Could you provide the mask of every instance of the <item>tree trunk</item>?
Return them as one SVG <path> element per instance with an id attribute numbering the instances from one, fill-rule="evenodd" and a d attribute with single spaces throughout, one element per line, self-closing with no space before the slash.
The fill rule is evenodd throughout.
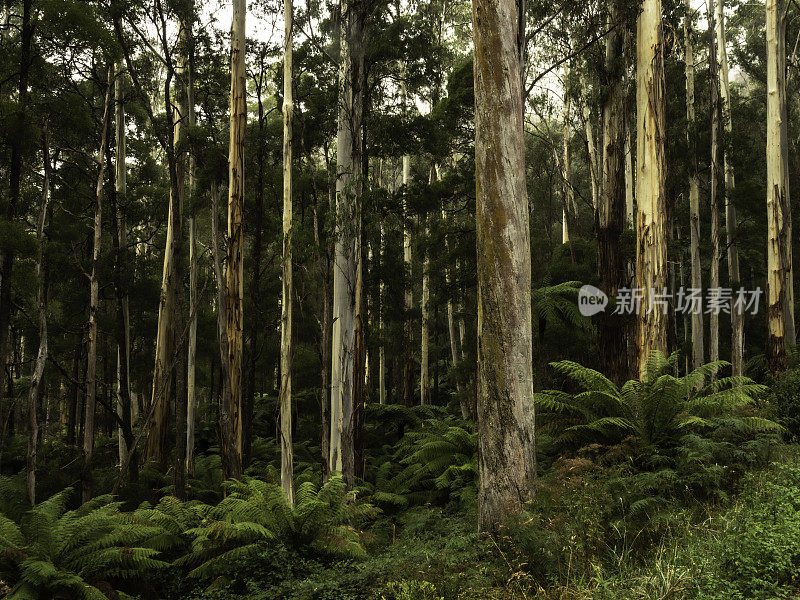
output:
<path id="1" fill-rule="evenodd" d="M 689 180 L 691 256 L 691 279 L 692 289 L 702 297 L 702 277 L 700 251 L 700 217 L 697 142 L 697 125 L 695 107 L 695 80 L 694 33 L 690 0 L 685 0 L 686 14 L 684 24 L 687 120 L 687 140 L 689 155 Z M 704 343 L 704 318 L 702 310 L 693 310 L 691 316 L 692 358 L 692 368 L 698 368 L 705 362 Z"/>
<path id="2" fill-rule="evenodd" d="M 24 149 L 25 141 L 23 133 L 27 128 L 29 74 L 32 61 L 32 49 L 35 25 L 32 21 L 33 0 L 22 0 L 22 19 L 20 33 L 19 80 L 16 107 L 12 128 L 19 133 L 10 136 L 9 199 L 6 209 L 6 220 L 12 224 L 17 218 L 17 208 L 20 200 Z M 0 250 L 0 419 L 5 413 L 2 401 L 7 388 L 5 379 L 12 303 L 11 297 L 12 287 L 12 276 L 15 252 L 13 246 Z M 0 438 L 0 448 L 5 436 L 4 430 Z M 9 379 L 7 386 L 11 387 L 12 383 Z"/>
<path id="3" fill-rule="evenodd" d="M 713 12 L 709 12 L 710 46 L 709 50 L 711 109 L 711 144 L 710 179 L 711 242 L 712 248 L 709 282 L 709 296 L 714 297 L 719 297 L 720 291 L 720 263 L 721 257 L 719 215 L 719 195 L 718 191 L 719 171 L 718 149 L 719 127 L 719 81 L 717 76 L 716 45 L 713 33 L 714 27 L 714 17 Z M 709 342 L 709 357 L 711 362 L 719 361 L 719 315 L 718 311 L 712 311 L 709 316 L 710 333 Z"/>
<path id="4" fill-rule="evenodd" d="M 786 92 L 786 13 L 784 0 L 766 0 L 767 89 L 767 141 L 766 145 L 767 165 L 767 221 L 768 225 L 767 272 L 768 333 L 766 351 L 769 367 L 774 374 L 783 371 L 786 367 L 787 344 L 794 336 L 794 321 L 790 303 L 792 282 L 791 212 L 788 171 L 788 138 Z"/>
<path id="5" fill-rule="evenodd" d="M 404 406 L 412 406 L 413 376 L 413 325 L 411 315 L 413 308 L 412 248 L 412 237 L 408 201 L 410 178 L 410 156 L 405 154 L 402 159 L 403 213 L 403 245 L 404 275 L 404 331 L 403 366 L 402 397 Z M 406 90 L 405 83 L 402 83 L 402 97 L 403 109 L 406 110 Z"/>
<path id="6" fill-rule="evenodd" d="M 235 460 L 240 463 L 244 453 L 243 434 L 242 387 L 243 321 L 243 226 L 245 139 L 247 112 L 246 95 L 245 30 L 246 0 L 234 0 L 231 45 L 231 63 L 229 172 L 227 273 L 226 290 L 226 309 L 228 345 L 228 376 L 230 380 L 230 393 L 227 410 L 231 423 L 237 454 Z"/>
<path id="7" fill-rule="evenodd" d="M 475 102 L 476 195 L 478 310 L 478 373 L 479 497 L 479 528 L 483 531 L 497 531 L 508 515 L 520 512 L 533 492 L 536 474 L 532 364 L 531 277 L 528 200 L 525 179 L 525 158 L 521 80 L 521 59 L 517 42 L 522 26 L 515 0 L 473 0 Z"/>
<path id="8" fill-rule="evenodd" d="M 198 311 L 199 307 L 198 286 L 197 226 L 195 214 L 194 197 L 196 186 L 196 160 L 194 150 L 190 148 L 188 176 L 188 192 L 190 211 L 188 222 L 189 252 L 189 320 L 186 385 L 187 389 L 186 424 L 185 459 L 185 470 L 188 475 L 194 475 L 194 450 L 196 414 L 198 401 L 196 390 L 196 362 Z M 187 89 L 187 114 L 189 128 L 194 127 L 196 123 L 194 92 L 194 40 L 192 29 L 195 8 L 192 1 L 189 8 L 187 39 L 185 76 Z"/>
<path id="9" fill-rule="evenodd" d="M 644 296 L 638 317 L 638 373 L 644 375 L 648 359 L 653 351 L 667 352 L 668 311 L 654 301 L 653 294 L 663 294 L 667 285 L 667 225 L 665 183 L 665 108 L 664 91 L 665 83 L 661 0 L 644 0 L 637 22 L 637 159 L 636 163 L 637 235 L 636 287 L 643 290 Z"/>
<path id="10" fill-rule="evenodd" d="M 91 472 L 95 433 L 96 379 L 99 291 L 98 271 L 101 249 L 102 225 L 102 199 L 105 161 L 104 154 L 106 144 L 110 107 L 111 90 L 113 78 L 113 66 L 109 66 L 104 104 L 104 111 L 101 124 L 101 138 L 97 158 L 98 174 L 96 190 L 96 206 L 94 220 L 92 267 L 90 279 L 90 294 L 88 344 L 88 362 L 86 379 L 87 390 L 84 416 L 82 486 L 82 501 L 86 502 L 91 499 L 92 483 L 92 476 Z"/>
<path id="11" fill-rule="evenodd" d="M 51 167 L 50 159 L 48 123 L 45 121 L 42 132 L 42 146 L 44 178 L 41 203 L 37 227 L 37 240 L 38 244 L 35 269 L 38 282 L 37 304 L 39 323 L 39 347 L 32 372 L 28 400 L 29 436 L 27 454 L 27 489 L 30 503 L 33 507 L 36 502 L 36 464 L 39 428 L 38 419 L 38 408 L 41 391 L 41 385 L 48 354 L 47 303 L 48 282 L 47 277 L 47 269 L 44 256 L 45 231 L 50 191 Z"/>
<path id="12" fill-rule="evenodd" d="M 606 95 L 603 107 L 603 146 L 602 193 L 595 213 L 598 248 L 598 265 L 601 289 L 611 297 L 616 296 L 618 289 L 624 285 L 624 266 L 620 253 L 620 237 L 624 228 L 625 219 L 624 142 L 624 123 L 625 115 L 623 77 L 624 73 L 623 52 L 623 37 L 620 27 L 615 27 L 621 11 L 617 0 L 613 0 L 610 5 L 609 22 L 610 30 L 606 37 L 605 52 Z M 626 325 L 624 316 L 607 311 L 600 314 L 598 336 L 601 368 L 610 379 L 620 386 L 628 377 Z"/>
<path id="13" fill-rule="evenodd" d="M 339 67 L 339 107 L 337 137 L 336 230 L 334 273 L 331 391 L 331 426 L 329 466 L 331 473 L 341 473 L 348 485 L 352 485 L 355 470 L 353 434 L 355 413 L 353 403 L 355 391 L 354 373 L 357 347 L 356 330 L 358 318 L 361 253 L 361 134 L 363 87 L 363 18 L 361 0 L 341 0 L 341 53 Z"/>
<path id="14" fill-rule="evenodd" d="M 229 339 L 227 331 L 226 278 L 224 273 L 218 219 L 220 193 L 217 183 L 213 182 L 211 188 L 212 212 L 211 218 L 212 234 L 212 249 L 215 279 L 217 286 L 217 320 L 220 362 L 219 421 L 219 431 L 221 455 L 223 474 L 226 479 L 236 479 L 242 476 L 242 465 L 236 442 L 230 410 L 230 394 L 229 358 L 228 347 Z"/>
<path id="15" fill-rule="evenodd" d="M 587 147 L 593 208 L 597 210 L 600 195 L 602 175 L 601 170 L 600 159 L 597 152 L 597 144 L 592 121 L 593 115 L 586 96 L 590 88 L 584 72 L 580 76 L 580 81 L 583 94 L 581 100 L 584 125 Z"/>
<path id="16" fill-rule="evenodd" d="M 630 125 L 630 119 L 626 113 L 625 126 L 625 188 L 626 214 L 628 226 L 635 228 L 635 211 L 634 200 L 635 180 L 633 164 L 632 129 Z"/>
<path id="17" fill-rule="evenodd" d="M 724 0 L 714 0 L 716 15 L 716 39 L 718 55 L 719 76 L 722 106 L 722 116 L 725 133 L 723 148 L 723 154 L 725 178 L 725 211 L 727 242 L 727 251 L 730 286 L 734 291 L 734 297 L 741 285 L 737 234 L 736 209 L 732 199 L 735 186 L 734 170 L 729 150 L 732 142 L 732 113 L 729 80 L 729 73 L 725 33 Z M 744 306 L 740 303 L 732 302 L 731 311 L 732 339 L 732 375 L 737 376 L 743 375 L 744 319 Z"/>
<path id="18" fill-rule="evenodd" d="M 420 365 L 420 405 L 430 404 L 430 378 L 429 367 L 430 345 L 430 296 L 429 251 L 426 250 L 423 255 L 422 266 L 422 284 L 420 308 L 421 314 L 421 342 Z M 425 243 L 429 243 L 429 228 L 427 215 L 423 215 L 423 234 Z M 436 165 L 432 165 L 430 174 L 429 183 L 434 183 L 437 179 Z"/>
<path id="19" fill-rule="evenodd" d="M 292 315 L 293 293 L 292 258 L 292 160 L 293 76 L 292 58 L 293 6 L 292 0 L 284 0 L 284 91 L 283 114 L 284 131 L 283 148 L 283 257 L 282 280 L 281 345 L 280 351 L 281 367 L 280 408 L 281 471 L 281 484 L 289 504 L 294 503 L 293 483 L 292 408 Z"/>
<path id="20" fill-rule="evenodd" d="M 571 164 L 571 141 L 572 135 L 570 114 L 571 110 L 571 99 L 566 88 L 567 85 L 568 73 L 565 73 L 565 87 L 563 137 L 563 150 L 562 167 L 563 173 L 562 202 L 562 244 L 571 243 L 572 237 L 572 224 L 574 221 L 575 204 L 571 176 L 572 167 Z"/>
<path id="21" fill-rule="evenodd" d="M 115 260 L 114 283 L 116 306 L 115 338 L 117 349 L 117 371 L 116 394 L 118 422 L 117 426 L 119 462 L 120 467 L 129 463 L 129 478 L 133 481 L 138 477 L 138 467 L 136 456 L 128 460 L 128 449 L 133 447 L 133 409 L 130 387 L 130 331 L 129 327 L 127 253 L 127 233 L 124 215 L 124 207 L 126 203 L 126 144 L 124 98 L 124 72 L 122 64 L 118 62 L 115 67 L 115 133 L 116 155 L 114 167 L 114 191 L 110 196 L 111 204 L 116 226 L 116 236 L 112 236 Z M 108 169 L 110 174 L 112 168 L 109 149 Z"/>

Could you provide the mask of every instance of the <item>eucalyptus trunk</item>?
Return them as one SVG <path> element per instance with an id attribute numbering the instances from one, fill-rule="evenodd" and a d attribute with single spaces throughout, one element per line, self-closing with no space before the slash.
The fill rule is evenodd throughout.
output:
<path id="1" fill-rule="evenodd" d="M 536 475 L 532 362 L 531 266 L 528 199 L 525 178 L 525 149 L 523 137 L 523 108 L 521 82 L 521 57 L 516 40 L 525 32 L 515 0 L 473 0 L 475 119 L 478 325 L 479 528 L 483 531 L 496 531 L 510 515 L 521 512 L 533 493 Z"/>
<path id="2" fill-rule="evenodd" d="M 595 225 L 598 247 L 598 267 L 601 289 L 611 297 L 616 296 L 619 289 L 624 286 L 624 266 L 620 250 L 620 238 L 625 225 L 624 132 L 625 111 L 623 48 L 623 36 L 619 27 L 614 27 L 621 13 L 618 1 L 614 0 L 610 3 L 609 24 L 610 32 L 606 35 L 605 56 L 606 95 L 603 106 L 602 190 L 595 215 Z M 600 315 L 598 335 L 601 367 L 608 376 L 620 386 L 628 379 L 626 324 L 624 318 L 609 311 Z"/>
<path id="3" fill-rule="evenodd" d="M 109 66 L 104 104 L 104 111 L 101 123 L 101 135 L 100 144 L 96 160 L 98 168 L 98 175 L 96 188 L 92 259 L 92 266 L 90 278 L 90 294 L 88 340 L 88 357 L 86 377 L 86 399 L 84 413 L 83 462 L 81 478 L 82 486 L 82 501 L 86 502 L 91 499 L 92 487 L 92 466 L 95 432 L 95 415 L 97 384 L 97 352 L 98 330 L 99 288 L 98 272 L 101 249 L 102 229 L 102 203 L 105 161 L 104 156 L 108 128 L 113 71 L 113 67 Z"/>
<path id="4" fill-rule="evenodd" d="M 698 132 L 695 105 L 695 76 L 694 33 L 690 0 L 685 0 L 686 15 L 684 22 L 685 64 L 686 84 L 687 126 L 687 137 L 689 169 L 690 238 L 691 254 L 691 286 L 696 293 L 702 294 L 702 272 L 700 252 L 700 243 L 701 237 L 700 222 L 699 182 L 697 147 L 697 136 Z M 704 316 L 702 310 L 694 310 L 691 315 L 691 330 L 692 364 L 693 368 L 698 368 L 705 362 L 704 339 Z"/>
<path id="5" fill-rule="evenodd" d="M 638 316 L 637 348 L 639 374 L 643 375 L 649 358 L 654 351 L 667 352 L 668 318 L 667 311 L 654 299 L 653 294 L 663 294 L 667 286 L 667 225 L 665 179 L 666 166 L 664 141 L 665 123 L 665 88 L 664 49 L 661 4 L 661 0 L 644 0 L 637 22 L 637 123 L 636 198 L 637 202 L 636 287 L 642 289 L 644 294 Z"/>
<path id="6" fill-rule="evenodd" d="M 28 399 L 28 415 L 29 435 L 26 462 L 27 475 L 26 480 L 29 503 L 34 506 L 36 502 L 36 464 L 39 432 L 38 409 L 41 392 L 41 385 L 48 355 L 47 295 L 48 291 L 47 270 L 44 251 L 45 231 L 50 193 L 51 171 L 48 124 L 46 120 L 42 130 L 42 147 L 44 180 L 42 188 L 42 197 L 37 224 L 37 249 L 35 269 L 38 286 L 37 303 L 39 334 L 39 347 L 32 371 Z"/>
<path id="7" fill-rule="evenodd" d="M 358 390 L 354 379 L 357 354 L 357 328 L 359 319 L 361 266 L 361 184 L 363 88 L 364 59 L 363 50 L 364 27 L 361 0 L 341 0 L 341 34 L 339 69 L 339 97 L 338 101 L 336 207 L 332 341 L 331 386 L 331 427 L 329 465 L 330 472 L 342 474 L 348 486 L 352 486 L 355 474 L 354 420 L 356 416 L 353 403 Z"/>
<path id="8" fill-rule="evenodd" d="M 721 250 L 719 216 L 719 194 L 718 190 L 719 172 L 719 122 L 720 108 L 719 83 L 717 75 L 718 66 L 716 59 L 716 42 L 713 35 L 714 23 L 713 13 L 709 12 L 710 46 L 709 53 L 711 100 L 711 147 L 710 170 L 710 201 L 711 223 L 711 243 L 712 249 L 709 282 L 709 292 L 712 297 L 718 297 L 720 293 L 720 270 Z M 719 313 L 713 310 L 709 316 L 710 333 L 709 340 L 709 356 L 711 362 L 719 361 Z"/>
<path id="9" fill-rule="evenodd" d="M 243 230 L 245 139 L 247 117 L 245 41 L 246 0 L 234 0 L 231 42 L 230 134 L 229 153 L 227 264 L 225 293 L 227 346 L 227 362 L 230 392 L 226 408 L 236 455 L 229 458 L 240 466 L 235 470 L 240 470 L 244 452 L 243 439 L 242 380 L 243 336 L 243 269 L 244 237 Z"/>
<path id="10" fill-rule="evenodd" d="M 292 43 L 293 19 L 293 0 L 284 0 L 284 56 L 283 149 L 283 240 L 281 342 L 280 354 L 281 364 L 280 411 L 281 469 L 281 485 L 290 505 L 294 502 L 293 483 L 292 410 L 292 317 L 293 291 L 292 256 L 292 151 L 293 90 Z"/>
<path id="11" fill-rule="evenodd" d="M 737 232 L 737 214 L 733 199 L 735 184 L 734 170 L 730 154 L 733 132 L 728 60 L 727 54 L 724 11 L 724 0 L 713 0 L 715 5 L 715 19 L 722 115 L 724 130 L 723 156 L 725 179 L 725 211 L 729 284 L 735 294 L 741 285 Z M 744 306 L 740 303 L 732 302 L 731 311 L 732 339 L 732 375 L 743 376 L 744 320 Z"/>
<path id="12" fill-rule="evenodd" d="M 768 332 L 766 352 L 770 369 L 777 374 L 786 368 L 787 354 L 787 344 L 794 339 L 794 321 L 792 307 L 792 232 L 788 167 L 788 138 L 786 90 L 786 9 L 784 0 L 766 0 L 767 95 L 767 139 L 766 146 L 767 168 L 767 222 L 768 226 L 767 255 L 767 284 Z"/>

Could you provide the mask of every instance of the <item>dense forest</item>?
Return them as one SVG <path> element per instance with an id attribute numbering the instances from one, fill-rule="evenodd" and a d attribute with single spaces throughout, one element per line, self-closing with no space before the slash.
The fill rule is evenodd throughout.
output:
<path id="1" fill-rule="evenodd" d="M 790 0 L 1 0 L 0 60 L 0 598 L 14 599 L 539 600 L 762 600 L 800 597 L 800 352 L 796 338 L 791 188 L 800 188 L 800 2 Z"/>

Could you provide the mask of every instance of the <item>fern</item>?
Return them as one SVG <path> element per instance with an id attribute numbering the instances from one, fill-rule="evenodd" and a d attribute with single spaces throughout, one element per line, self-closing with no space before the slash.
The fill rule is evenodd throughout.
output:
<path id="1" fill-rule="evenodd" d="M 581 391 L 572 394 L 561 390 L 546 390 L 535 395 L 535 400 L 542 413 L 545 428 L 559 433 L 562 443 L 585 445 L 589 443 L 617 443 L 629 436 L 634 436 L 655 447 L 673 446 L 681 436 L 691 431 L 712 430 L 724 422 L 746 432 L 780 431 L 781 426 L 767 419 L 745 414 L 743 410 L 767 389 L 744 377 L 725 377 L 703 385 L 728 363 L 720 361 L 705 364 L 683 377 L 675 377 L 670 373 L 679 354 L 668 356 L 655 351 L 647 362 L 642 380 L 627 381 L 620 389 L 599 372 L 570 361 L 552 363 L 552 368 L 575 384 Z"/>
<path id="2" fill-rule="evenodd" d="M 288 503 L 282 490 L 278 485 L 255 479 L 225 483 L 230 494 L 216 506 L 196 504 L 191 508 L 199 518 L 197 525 L 186 532 L 192 541 L 189 551 L 178 559 L 175 564 L 188 569 L 191 577 L 203 580 L 211 579 L 230 572 L 239 561 L 252 557 L 261 549 L 264 542 L 278 540 L 297 547 L 308 546 L 322 552 L 355 556 L 363 555 L 364 551 L 357 526 L 364 520 L 377 516 L 377 510 L 369 504 L 357 502 L 354 493 L 347 491 L 341 477 L 333 477 L 320 488 L 310 482 L 302 482 L 296 489 L 294 506 Z"/>
<path id="3" fill-rule="evenodd" d="M 119 511 L 120 505 L 108 496 L 98 497 L 74 510 L 66 510 L 71 490 L 64 490 L 26 512 L 18 522 L 0 514 L 0 575 L 12 587 L 8 598 L 68 597 L 82 599 L 105 599 L 106 595 L 97 586 L 102 583 L 107 587 L 113 584 L 134 582 L 169 565 L 157 557 L 163 547 L 164 527 L 142 513 L 127 515 Z"/>

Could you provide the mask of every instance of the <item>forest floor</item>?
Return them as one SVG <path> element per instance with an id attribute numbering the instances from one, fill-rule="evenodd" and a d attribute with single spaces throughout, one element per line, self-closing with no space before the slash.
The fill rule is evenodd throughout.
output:
<path id="1" fill-rule="evenodd" d="M 662 502 L 648 506 L 643 517 L 620 516 L 602 506 L 609 501 L 602 484 L 588 475 L 570 482 L 580 488 L 577 494 L 559 493 L 554 503 L 551 489 L 565 484 L 555 475 L 542 483 L 547 500 L 496 540 L 477 533 L 474 506 L 420 506 L 383 517 L 363 533 L 366 557 L 339 560 L 272 547 L 254 561 L 254 578 L 203 590 L 192 598 L 256 598 L 266 600 L 556 600 L 764 599 L 800 597 L 797 584 L 800 574 L 800 452 L 796 446 L 785 446 L 762 468 L 744 475 L 732 492 L 687 504 Z"/>

